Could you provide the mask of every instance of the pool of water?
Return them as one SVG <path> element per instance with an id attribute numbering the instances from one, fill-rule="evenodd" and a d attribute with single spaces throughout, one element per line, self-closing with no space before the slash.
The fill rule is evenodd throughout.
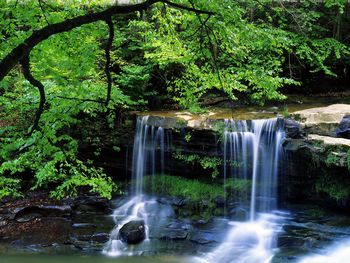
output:
<path id="1" fill-rule="evenodd" d="M 235 222 L 225 218 L 217 218 L 199 227 L 194 231 L 217 236 L 221 235 L 226 236 L 223 240 L 208 244 L 195 244 L 187 240 L 168 241 L 155 238 L 130 248 L 133 253 L 128 256 L 109 257 L 104 254 L 102 249 L 79 249 L 70 244 L 43 247 L 31 245 L 22 246 L 18 244 L 8 243 L 0 243 L 0 263 L 109 263 L 115 262 L 136 263 L 216 263 L 219 258 L 224 258 L 220 263 L 334 263 L 348 263 L 350 256 L 350 217 L 323 210 L 317 207 L 299 206 L 290 208 L 290 213 L 277 213 L 279 219 L 274 221 L 274 225 L 260 224 Z M 268 234 L 265 239 L 254 241 L 254 231 Z M 264 250 L 266 240 L 275 243 L 275 250 Z M 222 256 L 227 254 L 236 255 L 228 258 Z M 227 249 L 232 252 L 226 254 Z"/>
<path id="2" fill-rule="evenodd" d="M 1 255 L 0 260 L 1 263 L 24 263 L 22 262 L 31 263 L 48 263 L 46 262 L 55 263 L 112 263 L 150 263 L 185 263 L 200 262 L 194 258 L 187 257 L 163 256 L 157 256 L 159 257 L 151 256 L 144 256 L 122 257 L 114 258 L 110 257 L 91 255 L 31 255 L 11 256 Z"/>

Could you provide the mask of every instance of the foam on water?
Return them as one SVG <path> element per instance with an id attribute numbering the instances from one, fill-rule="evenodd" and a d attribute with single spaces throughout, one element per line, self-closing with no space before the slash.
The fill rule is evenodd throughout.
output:
<path id="1" fill-rule="evenodd" d="M 323 250 L 321 254 L 316 255 L 316 254 L 304 257 L 303 259 L 298 262 L 301 263 L 349 263 L 350 261 L 350 239 L 346 239 L 338 242 L 337 243 L 330 246 Z"/>

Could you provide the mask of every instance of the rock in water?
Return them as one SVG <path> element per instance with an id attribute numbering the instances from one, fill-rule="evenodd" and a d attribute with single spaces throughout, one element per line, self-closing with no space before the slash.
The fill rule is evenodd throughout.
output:
<path id="1" fill-rule="evenodd" d="M 127 243 L 130 244 L 137 244 L 143 241 L 146 237 L 146 231 L 145 222 L 142 220 L 134 220 L 127 223 L 121 228 L 119 232 L 119 236 L 122 241 Z"/>

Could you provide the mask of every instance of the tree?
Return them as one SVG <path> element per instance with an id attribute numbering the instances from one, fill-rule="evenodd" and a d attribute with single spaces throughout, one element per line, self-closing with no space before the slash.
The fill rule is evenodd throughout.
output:
<path id="1" fill-rule="evenodd" d="M 128 107 L 136 103 L 118 89 L 112 90 L 110 54 L 114 37 L 114 29 L 112 17 L 117 14 L 126 14 L 144 10 L 156 3 L 163 3 L 173 7 L 200 14 L 212 14 L 212 12 L 204 11 L 163 0 L 149 0 L 138 4 L 126 6 L 112 6 L 100 11 L 101 7 L 97 5 L 90 9 L 85 6 L 72 6 L 69 10 L 73 16 L 59 5 L 53 5 L 54 2 L 45 2 L 53 15 L 48 17 L 42 7 L 43 2 L 31 1 L 20 3 L 11 0 L 0 12 L 4 18 L 1 36 L 5 47 L 3 51 L 8 52 L 0 63 L 1 97 L 1 145 L 0 158 L 2 162 L 0 169 L 0 199 L 8 195 L 17 196 L 21 195 L 21 182 L 29 175 L 35 175 L 30 180 L 31 189 L 45 188 L 50 190 L 53 197 L 63 197 L 67 195 L 76 195 L 80 187 L 87 187 L 92 191 L 110 198 L 112 192 L 117 189 L 115 185 L 102 169 L 95 168 L 90 160 L 81 161 L 78 157 L 78 141 L 64 130 L 70 127 L 80 125 L 79 114 L 85 114 L 86 118 L 95 117 L 99 114 L 107 115 L 108 122 L 113 124 L 114 112 L 119 107 Z M 32 101 L 33 93 L 28 83 L 38 88 L 40 96 L 39 106 L 32 126 L 27 137 L 25 124 L 31 119 L 28 115 L 33 109 Z M 102 86 L 101 67 L 94 65 L 96 59 L 100 61 L 100 45 L 105 46 L 105 64 L 104 71 L 107 82 L 106 100 L 100 99 L 103 94 Z M 106 43 L 98 43 L 104 36 L 103 23 L 98 23 L 96 29 L 90 25 L 100 21 L 108 25 L 109 36 Z M 80 53 L 85 56 L 78 64 L 71 60 L 66 64 L 71 55 Z M 25 82 L 15 66 L 21 64 L 22 75 L 28 82 Z M 77 36 L 89 44 L 79 45 Z M 88 92 L 91 98 L 80 98 Z M 64 64 L 63 68 L 56 65 L 57 61 Z M 55 38 L 59 33 L 62 38 Z M 14 101 L 16 95 L 21 95 Z M 51 20 L 64 20 L 51 22 Z M 44 125 L 39 125 L 40 120 Z M 15 48 L 11 47 L 15 42 Z M 49 103 L 46 99 L 48 94 Z"/>
<path id="2" fill-rule="evenodd" d="M 283 93 L 284 86 L 299 85 L 304 81 L 299 72 L 307 72 L 311 74 L 325 74 L 335 79 L 340 65 L 346 65 L 346 59 L 350 52 L 348 43 L 341 38 L 341 28 L 333 30 L 334 21 L 344 4 L 328 1 L 324 3 L 309 1 L 287 3 L 269 0 L 259 1 L 193 0 L 183 1 L 149 0 L 129 6 L 109 6 L 107 2 L 95 0 L 73 1 L 38 0 L 19 1 L 0 2 L 0 81 L 0 187 L 0 198 L 7 195 L 18 195 L 28 188 L 50 190 L 53 196 L 62 197 L 70 193 L 77 194 L 78 189 L 86 187 L 109 198 L 115 187 L 107 175 L 90 160 L 82 157 L 79 151 L 79 144 L 96 145 L 95 154 L 100 154 L 98 149 L 103 142 L 102 133 L 112 142 L 111 148 L 118 150 L 122 127 L 129 125 L 122 112 L 148 109 L 154 105 L 175 102 L 177 106 L 196 112 L 202 111 L 201 103 L 204 97 L 221 97 L 225 100 L 262 104 L 270 100 L 282 100 L 286 97 Z"/>

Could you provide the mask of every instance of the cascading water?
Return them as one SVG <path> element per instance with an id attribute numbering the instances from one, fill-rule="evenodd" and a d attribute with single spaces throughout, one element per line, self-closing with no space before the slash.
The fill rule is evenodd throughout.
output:
<path id="1" fill-rule="evenodd" d="M 146 229 L 146 240 L 148 240 L 148 223 L 151 213 L 155 214 L 157 209 L 157 202 L 153 199 L 143 194 L 144 188 L 145 176 L 149 176 L 153 177 L 158 172 L 164 173 L 165 139 L 165 133 L 163 128 L 151 126 L 147 124 L 148 116 L 146 116 L 137 118 L 137 123 L 134 141 L 132 165 L 132 178 L 133 178 L 131 191 L 132 195 L 130 199 L 114 211 L 113 216 L 116 226 L 114 230 L 112 231 L 110 239 L 104 250 L 107 255 L 111 256 L 128 255 L 132 255 L 132 251 L 130 251 L 128 246 L 119 239 L 119 232 L 123 225 L 131 221 L 137 220 L 141 220 L 144 222 Z"/>
<path id="2" fill-rule="evenodd" d="M 161 127 L 156 127 L 147 125 L 148 117 L 146 116 L 137 118 L 137 124 L 133 148 L 132 173 L 133 182 L 134 182 L 132 191 L 133 195 L 141 200 L 143 195 L 144 179 L 145 175 L 149 175 L 154 176 L 158 172 L 164 173 L 164 153 L 165 149 L 164 134 L 164 129 Z M 158 164 L 160 167 L 160 172 L 157 168 Z M 159 156 L 156 155 L 159 151 Z"/>
<path id="3" fill-rule="evenodd" d="M 263 120 L 241 121 L 226 120 L 226 128 L 224 134 L 224 147 L 223 151 L 225 167 L 224 172 L 225 181 L 229 176 L 238 179 L 246 179 L 251 180 L 251 190 L 249 215 L 246 222 L 231 221 L 233 226 L 227 237 L 226 241 L 206 257 L 207 262 L 218 262 L 253 263 L 269 262 L 273 255 L 272 250 L 274 246 L 274 239 L 278 219 L 280 218 L 277 213 L 273 213 L 277 206 L 277 182 L 279 158 L 282 152 L 282 142 L 284 137 L 284 133 L 279 119 L 267 119 Z"/>
<path id="4" fill-rule="evenodd" d="M 346 239 L 344 240 L 340 240 L 334 244 L 321 250 L 321 253 L 319 254 L 310 255 L 305 257 L 297 263 L 332 263 L 330 262 L 339 263 L 348 263 L 350 259 L 350 239 Z"/>

